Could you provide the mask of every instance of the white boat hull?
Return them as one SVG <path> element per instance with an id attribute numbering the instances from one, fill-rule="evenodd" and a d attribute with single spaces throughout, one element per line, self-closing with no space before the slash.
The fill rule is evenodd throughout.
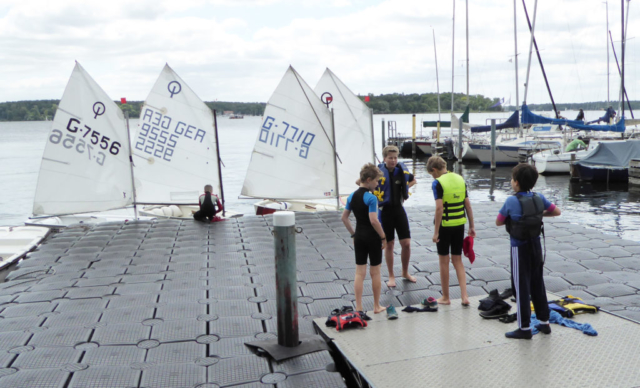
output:
<path id="1" fill-rule="evenodd" d="M 583 150 L 584 151 L 564 152 L 555 154 L 552 150 L 548 150 L 533 155 L 532 158 L 533 163 L 540 174 L 569 174 L 572 161 L 578 161 L 583 157 L 588 154 L 589 151 Z M 572 160 L 572 154 L 576 158 Z"/>
<path id="2" fill-rule="evenodd" d="M 0 268 L 3 268 L 15 262 L 32 250 L 48 235 L 50 229 L 45 227 L 29 226 L 19 226 L 15 227 L 0 227 Z"/>
<path id="3" fill-rule="evenodd" d="M 150 205 L 142 208 L 139 212 L 140 215 L 150 217 L 161 219 L 193 219 L 193 214 L 199 210 L 199 206 L 195 205 Z M 230 218 L 241 217 L 243 215 L 235 212 L 225 211 L 224 217 L 221 212 L 217 216 L 223 219 Z"/>
<path id="4" fill-rule="evenodd" d="M 476 154 L 474 150 L 470 147 L 468 142 L 463 142 L 463 148 L 462 159 L 463 161 L 474 162 L 479 162 L 478 156 Z"/>
<path id="5" fill-rule="evenodd" d="M 294 200 L 282 201 L 264 200 L 253 204 L 256 211 L 256 215 L 265 215 L 274 213 L 278 211 L 308 212 L 313 213 L 321 211 L 335 211 L 339 210 L 337 206 L 332 204 L 311 202 L 312 201 Z"/>

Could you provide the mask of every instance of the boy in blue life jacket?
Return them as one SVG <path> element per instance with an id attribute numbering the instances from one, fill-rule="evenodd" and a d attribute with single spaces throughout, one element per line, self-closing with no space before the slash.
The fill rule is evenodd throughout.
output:
<path id="1" fill-rule="evenodd" d="M 378 180 L 383 173 L 374 165 L 370 163 L 363 166 L 360 172 L 360 188 L 349 196 L 341 219 L 353 239 L 356 262 L 356 270 L 354 284 L 357 311 L 363 311 L 362 299 L 364 280 L 366 276 L 367 257 L 369 261 L 374 301 L 374 313 L 384 312 L 386 308 L 380 305 L 381 283 L 381 275 L 380 271 L 382 259 L 382 253 L 387 243 L 385 235 L 381 225 L 378 220 L 378 200 L 371 192 L 377 185 Z M 352 210 L 356 219 L 356 229 L 354 230 L 349 218 Z"/>
<path id="2" fill-rule="evenodd" d="M 434 179 L 432 188 L 436 205 L 433 242 L 437 244 L 442 292 L 442 297 L 437 300 L 438 304 L 450 305 L 449 286 L 449 262 L 453 264 L 458 280 L 461 293 L 461 302 L 464 307 L 469 306 L 469 300 L 466 285 L 466 275 L 464 266 L 462 262 L 462 255 L 464 236 L 464 227 L 468 217 L 469 223 L 468 235 L 472 237 L 476 236 L 473 213 L 464 179 L 459 175 L 453 172 L 448 172 L 445 160 L 438 156 L 431 156 L 427 162 L 427 171 Z"/>
<path id="3" fill-rule="evenodd" d="M 417 282 L 416 278 L 409 274 L 409 269 L 411 238 L 408 218 L 402 203 L 409 198 L 408 189 L 417 183 L 415 179 L 404 164 L 398 161 L 399 149 L 395 146 L 388 146 L 383 149 L 383 162 L 377 166 L 384 174 L 374 192 L 378 198 L 380 207 L 379 218 L 385 233 L 387 240 L 385 252 L 385 258 L 389 274 L 388 287 L 396 287 L 394 268 L 394 248 L 395 232 L 397 232 L 401 248 L 402 277 L 411 282 Z"/>
<path id="4" fill-rule="evenodd" d="M 512 170 L 511 186 L 516 194 L 507 198 L 496 219 L 496 226 L 505 225 L 511 241 L 511 266 L 512 288 L 516 296 L 518 329 L 505 334 L 506 338 L 519 339 L 532 339 L 532 334 L 530 324 L 532 302 L 537 316 L 541 323 L 535 327 L 545 334 L 550 334 L 549 318 L 550 314 L 543 277 L 543 268 L 544 264 L 540 238 L 543 217 L 560 216 L 561 210 L 550 202 L 542 195 L 531 191 L 538 179 L 538 173 L 536 168 L 526 163 L 521 163 Z"/>

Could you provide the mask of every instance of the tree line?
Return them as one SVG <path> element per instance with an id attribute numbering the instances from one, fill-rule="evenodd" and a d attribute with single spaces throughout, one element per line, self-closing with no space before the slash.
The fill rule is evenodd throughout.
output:
<path id="1" fill-rule="evenodd" d="M 366 103 L 376 114 L 398 114 L 431 113 L 438 112 L 438 97 L 436 93 L 414 94 L 395 93 L 377 95 L 369 94 Z M 37 121 L 52 120 L 59 104 L 59 100 L 33 100 L 29 101 L 6 102 L 0 104 L 0 121 Z M 472 112 L 515 110 L 513 106 L 499 106 L 490 108 L 498 102 L 499 98 L 490 98 L 480 95 L 470 95 L 468 101 L 466 95 L 461 93 L 454 93 L 454 112 L 463 112 L 468 104 Z M 209 107 L 216 110 L 220 116 L 227 111 L 231 111 L 235 114 L 259 116 L 263 115 L 266 104 L 258 102 L 229 102 L 216 101 L 204 103 Z M 611 105 L 617 109 L 617 102 L 597 101 L 581 103 L 556 103 L 557 110 L 598 110 L 605 109 Z M 118 106 L 132 118 L 138 118 L 144 101 L 129 101 L 125 104 L 115 101 Z M 440 93 L 440 111 L 445 112 L 451 111 L 451 93 Z M 530 104 L 529 108 L 534 111 L 552 111 L 553 107 L 550 102 L 546 104 Z M 631 101 L 632 110 L 640 110 L 640 101 Z M 366 96 L 358 96 L 364 101 Z M 627 104 L 624 110 L 628 110 Z"/>

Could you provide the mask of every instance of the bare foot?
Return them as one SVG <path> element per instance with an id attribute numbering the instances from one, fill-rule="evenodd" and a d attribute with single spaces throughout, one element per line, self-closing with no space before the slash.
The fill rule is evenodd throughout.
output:
<path id="1" fill-rule="evenodd" d="M 461 304 L 462 302 L 463 307 L 464 305 L 465 307 L 470 305 L 470 302 L 468 298 L 463 298 Z"/>
<path id="2" fill-rule="evenodd" d="M 383 306 L 379 305 L 378 306 L 374 308 L 374 314 L 376 314 L 386 311 L 387 308 Z"/>
<path id="3" fill-rule="evenodd" d="M 392 287 L 396 287 L 396 285 L 395 278 L 389 278 L 389 280 L 387 282 L 387 287 L 391 288 Z"/>
<path id="4" fill-rule="evenodd" d="M 407 280 L 411 282 L 416 283 L 417 281 L 417 279 L 413 276 L 409 274 L 403 274 L 402 277 Z"/>
<path id="5" fill-rule="evenodd" d="M 446 299 L 443 297 L 437 299 L 438 304 L 445 305 L 449 305 L 451 304 L 449 299 Z"/>

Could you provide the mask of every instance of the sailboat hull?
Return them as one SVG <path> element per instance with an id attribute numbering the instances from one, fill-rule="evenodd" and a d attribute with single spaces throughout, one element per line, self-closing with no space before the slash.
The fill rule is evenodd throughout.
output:
<path id="1" fill-rule="evenodd" d="M 200 209 L 198 205 L 152 205 L 144 207 L 140 212 L 140 215 L 151 217 L 166 219 L 193 219 L 193 214 Z M 242 214 L 228 211 L 225 211 L 225 215 L 220 214 L 218 215 L 221 219 L 234 218 L 242 216 Z"/>
<path id="2" fill-rule="evenodd" d="M 274 213 L 277 211 L 283 211 L 306 212 L 313 213 L 321 211 L 338 211 L 337 205 L 333 205 L 324 203 L 317 203 L 299 200 L 278 201 L 270 200 L 264 200 L 253 204 L 257 215 L 265 215 Z"/>

